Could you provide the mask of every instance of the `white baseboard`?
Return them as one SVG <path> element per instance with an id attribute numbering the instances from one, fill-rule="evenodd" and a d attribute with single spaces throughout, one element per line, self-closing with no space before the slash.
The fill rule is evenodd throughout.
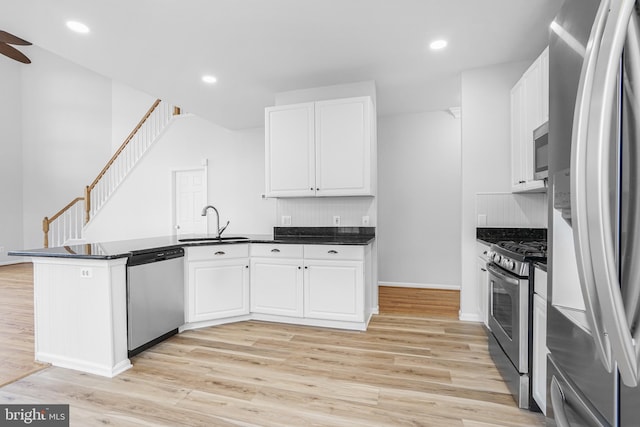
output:
<path id="1" fill-rule="evenodd" d="M 20 257 L 12 257 L 15 259 L 7 260 L 1 260 L 0 262 L 0 266 L 18 264 L 23 263 L 30 262 L 30 258 Z"/>
<path id="2" fill-rule="evenodd" d="M 459 320 L 464 321 L 475 322 L 482 323 L 483 321 L 480 314 L 478 313 L 467 313 L 459 312 Z"/>
<path id="3" fill-rule="evenodd" d="M 112 378 L 132 367 L 132 365 L 129 359 L 125 359 L 112 366 L 100 363 L 87 361 L 64 356 L 50 354 L 42 352 L 36 352 L 35 359 L 40 362 L 50 363 L 54 366 L 81 371 L 84 372 L 101 376 Z"/>
<path id="4" fill-rule="evenodd" d="M 429 289 L 452 290 L 460 290 L 460 285 L 436 284 L 422 284 L 418 283 L 398 282 L 391 282 L 381 281 L 377 283 L 380 286 L 399 287 L 416 288 Z"/>

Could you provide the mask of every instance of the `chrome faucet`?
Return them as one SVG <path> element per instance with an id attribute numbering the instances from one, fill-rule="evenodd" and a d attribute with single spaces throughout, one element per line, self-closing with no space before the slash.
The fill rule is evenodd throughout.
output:
<path id="1" fill-rule="evenodd" d="M 219 213 L 217 209 L 212 205 L 208 205 L 203 208 L 201 215 L 206 217 L 207 213 L 207 211 L 210 207 L 215 212 L 216 216 L 216 234 L 217 232 L 216 238 L 220 238 L 221 235 L 229 225 L 230 221 L 227 221 L 226 225 L 221 229 L 219 223 Z"/>

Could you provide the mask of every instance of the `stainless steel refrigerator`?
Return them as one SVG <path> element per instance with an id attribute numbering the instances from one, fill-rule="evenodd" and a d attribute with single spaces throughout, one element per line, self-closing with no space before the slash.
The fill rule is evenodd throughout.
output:
<path id="1" fill-rule="evenodd" d="M 640 171 L 640 119 L 640 7 L 635 0 L 566 0 L 550 28 L 549 211 L 549 232 L 547 330 L 547 424 L 562 426 L 640 426 L 640 278 Z"/>

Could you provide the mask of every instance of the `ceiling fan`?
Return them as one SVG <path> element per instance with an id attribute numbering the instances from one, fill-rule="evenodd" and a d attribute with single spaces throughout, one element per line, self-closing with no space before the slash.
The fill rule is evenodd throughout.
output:
<path id="1" fill-rule="evenodd" d="M 22 53 L 15 48 L 9 45 L 16 45 L 27 46 L 33 44 L 29 42 L 13 35 L 7 32 L 0 30 L 0 53 L 10 58 L 23 63 L 27 64 L 31 63 L 30 59 Z"/>

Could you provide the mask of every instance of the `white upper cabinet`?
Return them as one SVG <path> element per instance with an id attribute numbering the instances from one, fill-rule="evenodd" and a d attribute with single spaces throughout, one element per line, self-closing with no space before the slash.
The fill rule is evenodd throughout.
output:
<path id="1" fill-rule="evenodd" d="M 265 113 L 266 167 L 266 195 L 270 197 L 302 197 L 315 195 L 315 147 L 314 124 L 314 103 L 299 104 L 267 108 Z"/>
<path id="2" fill-rule="evenodd" d="M 371 156 L 372 148 L 371 115 L 372 105 L 369 97 L 317 102 L 315 106 L 316 164 L 316 196 L 337 196 L 368 195 L 372 194 L 371 181 L 371 171 L 372 165 Z"/>
<path id="3" fill-rule="evenodd" d="M 549 48 L 547 47 L 542 53 L 539 59 L 540 60 L 541 70 L 542 98 L 541 113 L 542 111 L 542 118 L 541 122 L 544 123 L 548 121 L 549 117 Z"/>
<path id="4" fill-rule="evenodd" d="M 266 108 L 265 116 L 266 142 L 266 197 L 360 196 L 374 194 L 373 183 L 373 174 L 375 170 L 375 122 L 373 105 L 370 97 L 358 97 Z"/>
<path id="5" fill-rule="evenodd" d="M 511 186 L 513 192 L 546 191 L 543 180 L 535 180 L 533 166 L 533 131 L 547 121 L 549 113 L 548 104 L 549 97 L 548 52 L 548 47 L 534 62 L 527 70 L 522 77 L 514 86 L 511 91 Z"/>

